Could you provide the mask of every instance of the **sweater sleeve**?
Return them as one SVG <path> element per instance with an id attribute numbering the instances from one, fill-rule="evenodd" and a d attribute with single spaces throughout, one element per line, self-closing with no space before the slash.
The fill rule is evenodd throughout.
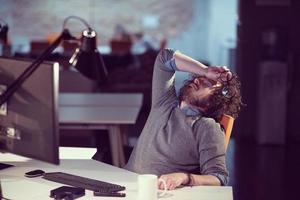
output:
<path id="1" fill-rule="evenodd" d="M 221 129 L 219 124 L 212 119 L 208 118 L 201 118 L 204 122 L 198 127 L 198 131 L 202 132 L 199 137 L 199 146 L 198 148 L 199 152 L 199 156 L 200 174 L 207 175 L 212 175 L 216 177 L 221 181 L 221 185 L 227 185 L 228 183 L 229 176 L 228 172 L 226 168 L 225 157 L 225 153 L 224 134 Z"/>
<path id="2" fill-rule="evenodd" d="M 174 51 L 170 49 L 164 49 L 159 52 L 159 53 L 155 61 L 153 73 L 152 88 L 152 107 L 158 107 L 167 102 L 176 100 L 177 99 L 176 95 L 174 82 L 175 80 L 175 71 L 170 67 L 170 63 L 173 57 Z"/>

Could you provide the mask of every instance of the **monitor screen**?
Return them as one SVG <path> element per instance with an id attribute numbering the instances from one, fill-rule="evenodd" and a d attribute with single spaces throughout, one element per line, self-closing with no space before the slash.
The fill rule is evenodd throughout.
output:
<path id="1" fill-rule="evenodd" d="M 0 152 L 7 152 L 47 162 L 55 164 L 59 164 L 58 148 L 59 144 L 58 119 L 58 88 L 59 68 L 58 63 L 48 62 L 43 62 L 38 68 L 21 86 L 11 97 L 6 103 L 1 106 L 0 113 Z M 32 61 L 0 57 L 0 93 L 4 91 L 8 86 L 12 84 L 17 77 L 30 65 Z"/>

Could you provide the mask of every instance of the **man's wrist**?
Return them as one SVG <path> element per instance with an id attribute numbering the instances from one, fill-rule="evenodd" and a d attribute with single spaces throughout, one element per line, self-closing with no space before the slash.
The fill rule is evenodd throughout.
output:
<path id="1" fill-rule="evenodd" d="M 189 173 L 184 173 L 185 177 L 186 176 L 185 180 L 182 185 L 187 186 L 191 186 L 192 184 L 192 175 Z"/>

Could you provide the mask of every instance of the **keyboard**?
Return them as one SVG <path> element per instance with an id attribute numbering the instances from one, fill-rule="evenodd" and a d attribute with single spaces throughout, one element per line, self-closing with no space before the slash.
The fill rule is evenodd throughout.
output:
<path id="1" fill-rule="evenodd" d="M 119 185 L 101 181 L 83 177 L 66 173 L 60 172 L 54 172 L 50 173 L 45 173 L 43 176 L 44 179 L 64 184 L 77 187 L 83 188 L 88 190 L 97 191 L 102 190 L 100 191 L 106 190 L 106 192 L 115 192 L 122 191 L 126 189 L 124 186 Z"/>

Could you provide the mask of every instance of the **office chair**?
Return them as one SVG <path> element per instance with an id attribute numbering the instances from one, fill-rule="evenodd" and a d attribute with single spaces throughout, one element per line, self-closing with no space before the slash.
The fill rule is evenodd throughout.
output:
<path id="1" fill-rule="evenodd" d="M 131 53 L 131 49 L 132 43 L 131 41 L 121 40 L 122 41 L 118 40 L 112 40 L 110 41 L 111 53 L 114 54 L 119 54 L 123 55 L 125 54 L 129 54 Z"/>
<path id="2" fill-rule="evenodd" d="M 44 51 L 50 46 L 50 42 L 49 44 L 48 41 L 44 40 L 34 40 L 30 42 L 30 55 L 33 56 L 37 56 L 39 55 Z"/>
<path id="3" fill-rule="evenodd" d="M 225 149 L 227 149 L 229 142 L 233 126 L 234 120 L 234 118 L 228 115 L 224 114 L 223 115 L 220 121 L 221 122 L 219 122 L 224 130 L 225 136 Z"/>

